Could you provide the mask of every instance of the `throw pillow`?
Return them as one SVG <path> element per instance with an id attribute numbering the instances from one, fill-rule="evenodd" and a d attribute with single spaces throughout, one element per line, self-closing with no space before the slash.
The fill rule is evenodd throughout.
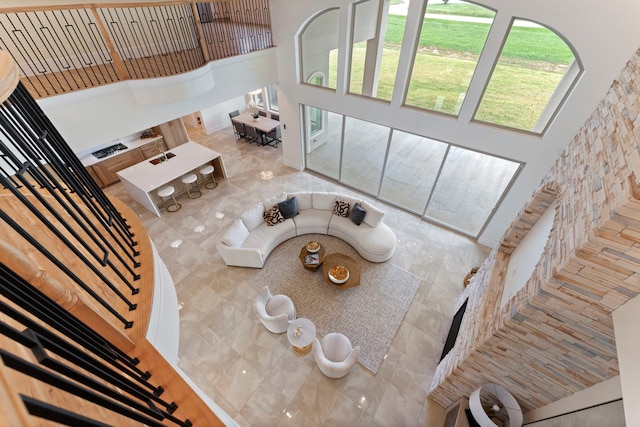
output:
<path id="1" fill-rule="evenodd" d="M 250 208 L 246 209 L 240 216 L 245 225 L 250 232 L 260 225 L 263 221 L 264 207 L 262 203 L 263 202 L 259 202 Z"/>
<path id="2" fill-rule="evenodd" d="M 296 197 L 295 196 L 287 200 L 281 202 L 277 204 L 277 206 L 280 212 L 285 219 L 292 218 L 298 214 L 298 210 Z"/>
<path id="3" fill-rule="evenodd" d="M 376 207 L 366 202 L 363 202 L 362 205 L 365 210 L 366 210 L 367 214 L 364 220 L 365 223 L 374 228 L 378 226 L 382 221 L 384 216 L 384 212 Z"/>
<path id="4" fill-rule="evenodd" d="M 277 206 L 275 206 L 265 212 L 264 215 L 264 219 L 270 227 L 276 225 L 281 222 L 284 222 L 285 220 Z"/>
<path id="5" fill-rule="evenodd" d="M 352 209 L 349 215 L 349 219 L 355 224 L 358 226 L 361 224 L 367 212 L 365 211 L 359 203 L 356 203 Z"/>
<path id="6" fill-rule="evenodd" d="M 340 216 L 345 217 L 349 217 L 349 203 L 344 201 L 338 200 L 336 200 L 334 210 L 334 214 Z"/>
<path id="7" fill-rule="evenodd" d="M 227 245 L 231 247 L 241 247 L 246 238 L 249 236 L 249 231 L 244 224 L 241 219 L 236 219 L 226 232 L 223 238 L 223 242 Z"/>

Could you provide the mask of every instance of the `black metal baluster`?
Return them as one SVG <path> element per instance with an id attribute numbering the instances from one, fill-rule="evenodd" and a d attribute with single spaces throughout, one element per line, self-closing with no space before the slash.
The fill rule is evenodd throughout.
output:
<path id="1" fill-rule="evenodd" d="M 144 423 L 150 426 L 165 427 L 165 425 L 156 420 L 163 418 L 159 415 L 155 420 L 132 409 L 130 404 L 121 404 L 94 391 L 86 387 L 81 386 L 67 380 L 63 376 L 54 374 L 36 365 L 18 357 L 0 348 L 0 356 L 6 367 L 10 368 L 43 382 L 66 392 L 70 393 L 83 399 L 125 416 L 133 420 Z M 186 424 L 177 423 L 181 426 Z"/>
<path id="2" fill-rule="evenodd" d="M 126 319 L 114 308 L 100 297 L 92 288 L 88 286 L 82 281 L 61 261 L 45 248 L 34 238 L 28 233 L 8 215 L 0 208 L 0 219 L 3 220 L 51 261 L 67 275 L 72 280 L 104 307 L 119 320 L 124 324 L 125 328 L 129 328 L 133 326 L 133 322 Z"/>
<path id="3" fill-rule="evenodd" d="M 75 427 L 110 427 L 110 425 L 89 418 L 83 415 L 78 414 L 22 394 L 19 394 L 29 414 L 44 419 L 65 425 Z"/>
<path id="4" fill-rule="evenodd" d="M 55 78 L 55 76 L 50 77 L 48 73 L 39 70 L 34 66 L 41 61 L 28 53 L 32 50 L 23 44 L 21 39 L 17 35 L 23 32 L 15 26 L 14 20 L 18 20 L 20 22 L 17 18 L 17 14 L 13 13 L 11 14 L 6 14 L 7 21 L 12 25 L 13 29 L 10 31 L 5 30 L 16 47 L 20 49 L 21 56 L 27 61 L 16 60 L 16 64 L 21 64 L 26 63 L 29 68 L 31 75 L 35 76 L 38 81 L 47 95 L 51 95 L 47 87 L 53 88 L 55 94 L 57 94 L 56 85 L 51 82 L 51 78 Z M 41 76 L 48 84 L 47 86 L 39 80 Z M 0 20 L 0 25 L 4 25 Z M 28 74 L 23 72 L 23 74 L 28 75 Z M 14 19 L 12 21 L 12 15 Z"/>
<path id="5" fill-rule="evenodd" d="M 0 270 L 3 274 L 0 278 L 0 286 L 1 294 L 8 300 L 28 311 L 47 325 L 50 325 L 69 339 L 81 345 L 109 364 L 120 370 L 152 391 L 157 396 L 162 394 L 161 387 L 155 387 L 147 382 L 151 374 L 138 368 L 139 361 L 130 357 L 120 349 L 110 344 L 95 332 L 68 312 L 62 308 L 0 262 Z M 4 302 L 0 300 L 0 311 L 40 334 L 47 334 L 48 330 L 40 324 L 18 312 Z M 64 347 L 68 344 L 57 335 L 50 333 L 49 338 L 54 342 Z"/>

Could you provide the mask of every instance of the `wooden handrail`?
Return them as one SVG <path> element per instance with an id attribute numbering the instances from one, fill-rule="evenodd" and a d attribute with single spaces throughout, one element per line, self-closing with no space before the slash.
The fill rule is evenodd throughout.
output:
<path id="1" fill-rule="evenodd" d="M 89 3 L 8 7 L 0 7 L 0 14 L 6 15 L 9 25 L 0 27 L 0 36 L 21 70 L 21 81 L 36 99 L 127 80 L 165 77 L 194 70 L 213 60 L 272 47 L 267 0 L 221 0 L 199 3 L 194 0 L 109 3 Z M 221 4 L 230 5 L 235 11 L 231 20 L 216 20 L 201 22 L 200 8 L 216 10 Z M 160 16 L 169 7 L 169 14 L 181 17 L 189 31 L 179 34 Z M 49 20 L 48 14 L 72 15 L 72 25 L 78 25 L 77 31 L 70 37 L 62 36 L 68 31 L 62 27 L 57 16 Z M 39 17 L 32 16 L 12 18 L 12 14 L 32 15 L 36 12 L 46 15 L 44 27 L 37 24 Z M 260 36 L 240 40 L 230 35 L 241 31 Z M 58 44 L 54 56 L 44 42 L 50 39 Z M 130 29 L 131 19 L 123 17 L 129 14 L 136 15 L 137 29 Z M 177 38 L 184 38 L 185 43 L 179 48 L 167 42 Z M 25 44 L 13 35 L 17 31 L 30 42 Z M 137 31 L 141 31 L 142 38 L 138 37 Z"/>

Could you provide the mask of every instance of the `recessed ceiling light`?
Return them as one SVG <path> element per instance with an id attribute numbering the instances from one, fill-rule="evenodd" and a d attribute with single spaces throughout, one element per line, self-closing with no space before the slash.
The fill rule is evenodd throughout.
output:
<path id="1" fill-rule="evenodd" d="M 215 215 L 216 218 L 221 219 L 225 217 L 225 216 L 226 215 L 221 212 L 216 212 Z"/>
<path id="2" fill-rule="evenodd" d="M 173 248 L 177 248 L 181 246 L 182 245 L 182 241 L 181 238 L 170 243 L 170 246 Z"/>
<path id="3" fill-rule="evenodd" d="M 206 228 L 202 225 L 201 225 L 194 227 L 194 232 L 198 233 L 203 231 Z"/>
<path id="4" fill-rule="evenodd" d="M 272 171 L 266 170 L 268 171 L 264 171 L 260 172 L 261 178 L 261 179 L 265 180 L 269 180 L 273 178 L 273 176 L 274 176 Z"/>

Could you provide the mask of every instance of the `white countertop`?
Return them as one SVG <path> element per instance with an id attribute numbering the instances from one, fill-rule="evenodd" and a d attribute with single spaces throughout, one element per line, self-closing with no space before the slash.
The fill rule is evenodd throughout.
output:
<path id="1" fill-rule="evenodd" d="M 121 142 L 117 141 L 110 145 L 121 143 L 128 148 L 125 150 L 119 151 L 108 156 L 102 158 L 98 158 L 90 154 L 84 156 L 80 158 L 81 163 L 86 167 L 99 163 L 102 161 L 109 159 L 119 154 L 125 153 L 130 150 L 138 148 L 144 145 L 158 140 L 162 138 L 162 135 L 156 135 L 158 136 L 147 138 L 139 138 L 126 142 Z M 97 151 L 97 149 L 93 151 Z"/>
<path id="2" fill-rule="evenodd" d="M 167 151 L 174 154 L 175 156 L 161 163 L 155 165 L 150 162 L 151 159 L 145 160 L 130 167 L 117 172 L 120 178 L 127 181 L 141 190 L 148 193 L 177 178 L 189 171 L 195 169 L 208 162 L 222 155 L 193 141 L 189 141 Z"/>

